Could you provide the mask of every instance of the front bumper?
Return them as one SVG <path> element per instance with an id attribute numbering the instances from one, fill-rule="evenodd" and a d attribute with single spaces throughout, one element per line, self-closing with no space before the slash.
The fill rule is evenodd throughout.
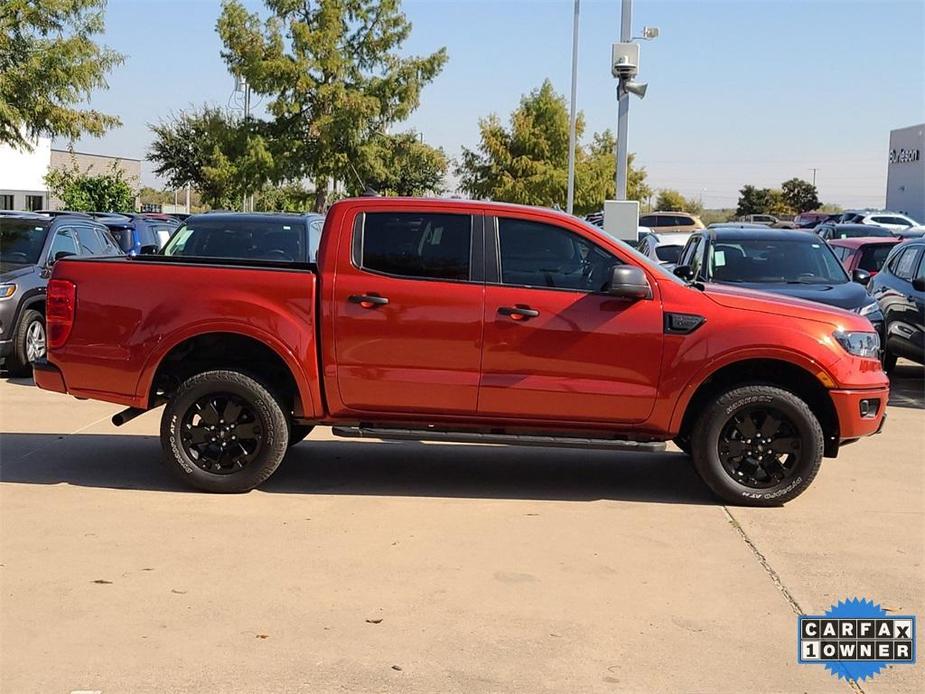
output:
<path id="1" fill-rule="evenodd" d="M 879 433 L 882 428 L 886 413 L 886 408 L 889 397 L 889 387 L 872 389 L 848 390 L 833 390 L 829 391 L 838 418 L 839 430 L 839 438 L 843 441 Z M 876 413 L 872 415 L 862 416 L 861 409 L 863 399 L 869 402 L 875 399 L 879 401 Z"/>
<path id="2" fill-rule="evenodd" d="M 42 357 L 33 363 L 33 377 L 36 385 L 41 389 L 60 393 L 67 393 L 67 389 L 63 375 L 59 368 Z"/>
<path id="3" fill-rule="evenodd" d="M 12 340 L 0 340 L 0 358 L 4 358 L 9 356 L 13 351 L 13 344 Z"/>

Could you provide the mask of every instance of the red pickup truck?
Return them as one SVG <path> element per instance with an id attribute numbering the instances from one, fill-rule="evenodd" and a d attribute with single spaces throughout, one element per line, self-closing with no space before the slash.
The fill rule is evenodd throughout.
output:
<path id="1" fill-rule="evenodd" d="M 580 219 L 550 210 L 471 201 L 364 198 L 337 202 L 327 215 L 315 264 L 284 262 L 223 257 L 222 247 L 247 248 L 258 241 L 219 224 L 182 228 L 163 254 L 130 258 L 70 258 L 56 264 L 47 292 L 48 357 L 34 371 L 40 388 L 129 406 L 113 418 L 115 425 L 164 404 L 160 436 L 167 465 L 192 485 L 213 492 L 243 492 L 263 483 L 279 465 L 288 446 L 302 440 L 315 425 L 331 426 L 336 436 L 656 451 L 674 439 L 715 494 L 730 503 L 777 505 L 798 496 L 813 480 L 824 456 L 835 457 L 840 446 L 881 430 L 889 383 L 878 362 L 879 340 L 868 320 L 851 312 L 748 290 L 686 282 Z"/>

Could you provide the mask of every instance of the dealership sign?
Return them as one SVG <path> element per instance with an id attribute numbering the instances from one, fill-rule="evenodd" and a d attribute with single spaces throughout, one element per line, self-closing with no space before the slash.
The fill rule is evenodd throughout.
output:
<path id="1" fill-rule="evenodd" d="M 892 149 L 889 154 L 889 163 L 909 163 L 919 161 L 920 157 L 920 149 L 909 149 L 901 148 L 899 149 Z"/>

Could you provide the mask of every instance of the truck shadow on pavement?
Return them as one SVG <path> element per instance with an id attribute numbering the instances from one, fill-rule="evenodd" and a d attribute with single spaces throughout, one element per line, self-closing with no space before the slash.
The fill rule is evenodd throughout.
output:
<path id="1" fill-rule="evenodd" d="M 719 505 L 683 455 L 669 452 L 657 454 L 469 445 L 425 444 L 411 442 L 363 443 L 310 439 L 292 448 L 275 474 L 259 489 L 268 493 L 587 501 L 606 499 L 642 502 Z M 155 436 L 74 434 L 2 434 L 0 438 L 0 482 L 27 484 L 66 484 L 87 487 L 197 493 L 173 478 L 160 463 L 160 444 Z"/>
<path id="2" fill-rule="evenodd" d="M 891 386 L 889 405 L 895 407 L 901 407 L 919 409 L 925 409 L 925 367 L 908 361 L 904 361 L 896 365 L 890 376 Z"/>

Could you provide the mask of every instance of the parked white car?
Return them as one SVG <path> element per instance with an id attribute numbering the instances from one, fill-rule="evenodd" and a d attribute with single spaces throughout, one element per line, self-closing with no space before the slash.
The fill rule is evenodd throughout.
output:
<path id="1" fill-rule="evenodd" d="M 863 216 L 855 223 L 875 225 L 887 228 L 894 233 L 902 232 L 912 227 L 919 226 L 918 222 L 907 216 L 899 213 L 887 212 L 875 212 Z"/>

